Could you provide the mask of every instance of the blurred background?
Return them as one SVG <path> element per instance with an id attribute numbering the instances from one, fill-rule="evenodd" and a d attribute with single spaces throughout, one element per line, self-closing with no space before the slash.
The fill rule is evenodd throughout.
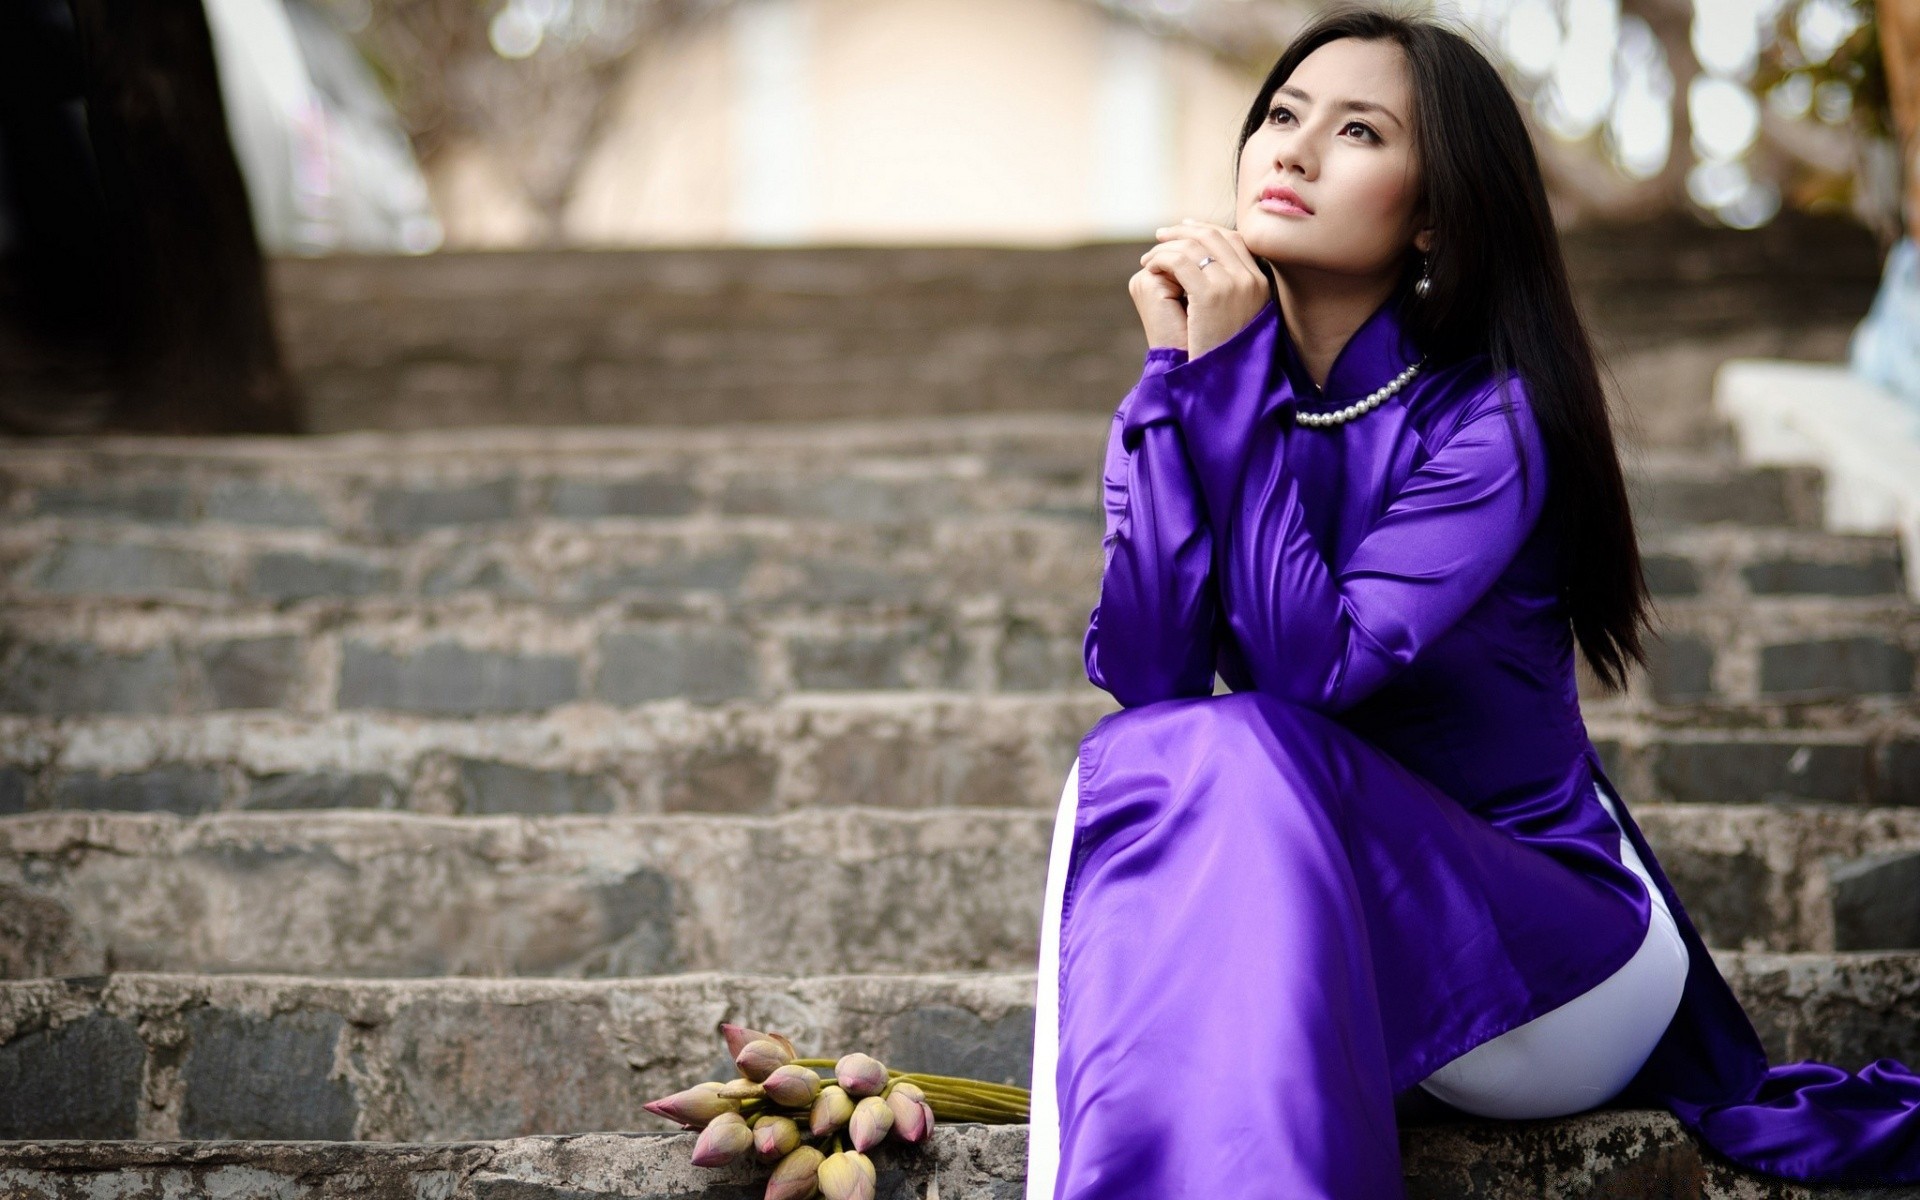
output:
<path id="1" fill-rule="evenodd" d="M 641 340 L 672 341 L 676 323 L 630 289 L 655 270 L 730 270 L 719 257 L 582 258 L 589 251 L 932 247 L 1069 251 L 1151 241 L 1154 227 L 1187 216 L 1232 221 L 1231 149 L 1254 88 L 1312 3 L 1250 0 L 229 0 L 120 12 L 111 0 L 15 0 L 0 19 L 0 264 L 4 264 L 0 421 L 23 433 L 127 427 L 187 431 L 373 428 L 528 420 L 712 419 L 710 406 L 634 398 L 659 384 Z M 1784 221 L 1787 231 L 1754 242 L 1765 278 L 1834 257 L 1874 276 L 1903 229 L 1901 157 L 1880 26 L 1870 0 L 1470 0 L 1433 9 L 1470 30 L 1502 66 L 1534 126 L 1557 216 L 1568 233 L 1614 227 L 1657 263 L 1700 231 L 1755 231 Z M 440 345 L 396 294 L 456 276 L 392 262 L 420 255 L 468 263 L 453 291 L 509 297 L 627 287 L 631 328 L 522 354 L 514 361 Z M 873 397 L 811 406 L 741 394 L 723 412 L 885 411 Z M 962 369 L 976 407 L 1004 407 L 991 384 Z M 1095 386 L 1116 377 L 1084 364 L 1068 374 Z M 476 251 L 521 255 L 480 268 Z M 1072 252 L 1041 269 L 1074 271 Z"/>

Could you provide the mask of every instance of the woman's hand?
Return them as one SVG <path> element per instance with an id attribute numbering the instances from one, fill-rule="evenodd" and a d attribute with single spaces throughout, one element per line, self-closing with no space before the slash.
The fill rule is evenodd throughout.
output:
<path id="1" fill-rule="evenodd" d="M 1189 218 L 1180 224 L 1157 230 L 1158 244 L 1141 256 L 1142 269 L 1130 279 L 1129 289 L 1141 317 L 1150 347 L 1169 346 L 1186 349 L 1190 360 L 1225 341 L 1249 323 L 1271 298 L 1268 277 L 1237 231 Z M 1214 260 L 1203 268 L 1197 264 L 1208 255 Z"/>

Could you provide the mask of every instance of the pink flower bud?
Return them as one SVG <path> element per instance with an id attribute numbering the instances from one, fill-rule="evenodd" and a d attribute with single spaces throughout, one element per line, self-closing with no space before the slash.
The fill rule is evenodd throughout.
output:
<path id="1" fill-rule="evenodd" d="M 860 1151 L 842 1151 L 829 1156 L 820 1163 L 817 1174 L 820 1190 L 826 1200 L 873 1200 L 876 1188 L 877 1172 L 869 1159 Z"/>
<path id="2" fill-rule="evenodd" d="M 762 1085 L 765 1094 L 777 1104 L 786 1107 L 810 1107 L 822 1086 L 820 1078 L 814 1069 L 789 1063 L 776 1069 L 768 1075 Z"/>
<path id="3" fill-rule="evenodd" d="M 930 1134 L 933 1120 L 931 1107 L 925 1100 L 914 1097 L 921 1090 L 911 1084 L 897 1083 L 886 1095 L 885 1099 L 893 1117 L 893 1132 L 905 1142 L 920 1143 Z"/>
<path id="4" fill-rule="evenodd" d="M 790 1151 L 775 1167 L 769 1179 L 764 1200 L 805 1200 L 814 1195 L 818 1187 L 818 1171 L 825 1157 L 818 1148 L 802 1144 Z"/>
<path id="5" fill-rule="evenodd" d="M 760 1098 L 765 1095 L 764 1085 L 745 1078 L 736 1078 L 719 1086 L 718 1093 L 723 1099 L 740 1100 Z"/>
<path id="6" fill-rule="evenodd" d="M 863 1152 L 880 1143 L 891 1129 L 894 1119 L 892 1111 L 886 1100 L 879 1096 L 867 1096 L 857 1102 L 849 1124 L 850 1137 L 855 1149 Z"/>
<path id="7" fill-rule="evenodd" d="M 711 1121 L 701 1132 L 695 1144 L 691 1160 L 694 1166 L 717 1167 L 726 1165 L 748 1151 L 753 1146 L 753 1133 L 739 1113 L 722 1113 Z"/>
<path id="8" fill-rule="evenodd" d="M 814 1101 L 810 1115 L 810 1133 L 817 1137 L 825 1137 L 847 1124 L 856 1106 L 845 1090 L 836 1084 L 829 1084 L 824 1086 Z"/>
<path id="9" fill-rule="evenodd" d="M 679 1124 L 684 1128 L 693 1129 L 704 1127 L 715 1117 L 724 1113 L 739 1113 L 739 1102 L 721 1097 L 719 1092 L 723 1085 L 717 1082 L 704 1082 L 695 1086 L 646 1103 L 643 1107 L 648 1111 Z"/>
<path id="10" fill-rule="evenodd" d="M 836 1063 L 835 1072 L 837 1080 L 850 1096 L 857 1098 L 878 1094 L 887 1084 L 888 1076 L 884 1065 L 872 1057 L 860 1052 L 852 1052 L 842 1056 Z"/>
<path id="11" fill-rule="evenodd" d="M 754 1148 L 757 1156 L 763 1161 L 771 1161 L 782 1158 L 800 1144 L 801 1137 L 798 1125 L 790 1117 L 774 1114 L 760 1116 L 752 1124 Z"/>
<path id="12" fill-rule="evenodd" d="M 794 1056 L 789 1049 L 778 1041 L 768 1038 L 761 1038 L 748 1043 L 735 1057 L 735 1065 L 747 1079 L 757 1082 L 764 1081 L 773 1070 L 792 1061 Z"/>
<path id="13" fill-rule="evenodd" d="M 732 1023 L 721 1022 L 719 1029 L 726 1043 L 729 1059 L 736 1058 L 742 1049 L 751 1041 L 765 1039 L 768 1035 L 744 1026 Z"/>

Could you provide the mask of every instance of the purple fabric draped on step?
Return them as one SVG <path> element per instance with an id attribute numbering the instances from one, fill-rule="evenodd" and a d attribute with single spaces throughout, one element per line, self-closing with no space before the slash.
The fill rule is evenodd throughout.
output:
<path id="1" fill-rule="evenodd" d="M 1890 1058 L 1852 1074 L 1815 1062 L 1770 1068 L 1762 1047 L 1597 755 L 1579 711 L 1571 630 L 1558 596 L 1545 449 L 1520 382 L 1497 386 L 1486 357 L 1430 364 L 1377 409 L 1329 429 L 1296 424 L 1291 410 L 1328 411 L 1371 393 L 1417 359 L 1390 300 L 1369 316 L 1336 357 L 1323 394 L 1311 384 L 1272 301 L 1242 330 L 1198 358 L 1154 348 L 1112 425 L 1105 467 L 1106 565 L 1084 644 L 1089 677 L 1122 702 L 1082 739 L 1079 802 L 1060 920 L 1059 1200 L 1282 1196 L 1376 1200 L 1403 1196 L 1393 1099 L 1454 1057 L 1589 990 L 1628 961 L 1648 929 L 1650 897 L 1618 857 L 1619 833 L 1593 791 L 1600 783 L 1676 918 L 1692 960 L 1681 1007 L 1638 1075 L 1607 1107 L 1668 1107 L 1715 1150 L 1752 1169 L 1807 1181 L 1920 1181 L 1920 1079 Z M 1232 693 L 1212 696 L 1216 671 Z"/>

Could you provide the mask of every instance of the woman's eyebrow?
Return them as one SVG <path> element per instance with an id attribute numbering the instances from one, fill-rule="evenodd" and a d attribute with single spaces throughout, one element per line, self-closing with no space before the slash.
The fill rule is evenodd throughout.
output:
<path id="1" fill-rule="evenodd" d="M 1397 124 L 1404 126 L 1398 117 L 1389 109 L 1373 102 L 1358 100 L 1346 100 L 1339 107 L 1346 110 L 1378 113 Z M 1276 93 L 1283 93 L 1311 104 L 1312 97 L 1300 89 L 1291 85 L 1282 85 L 1276 89 Z"/>

